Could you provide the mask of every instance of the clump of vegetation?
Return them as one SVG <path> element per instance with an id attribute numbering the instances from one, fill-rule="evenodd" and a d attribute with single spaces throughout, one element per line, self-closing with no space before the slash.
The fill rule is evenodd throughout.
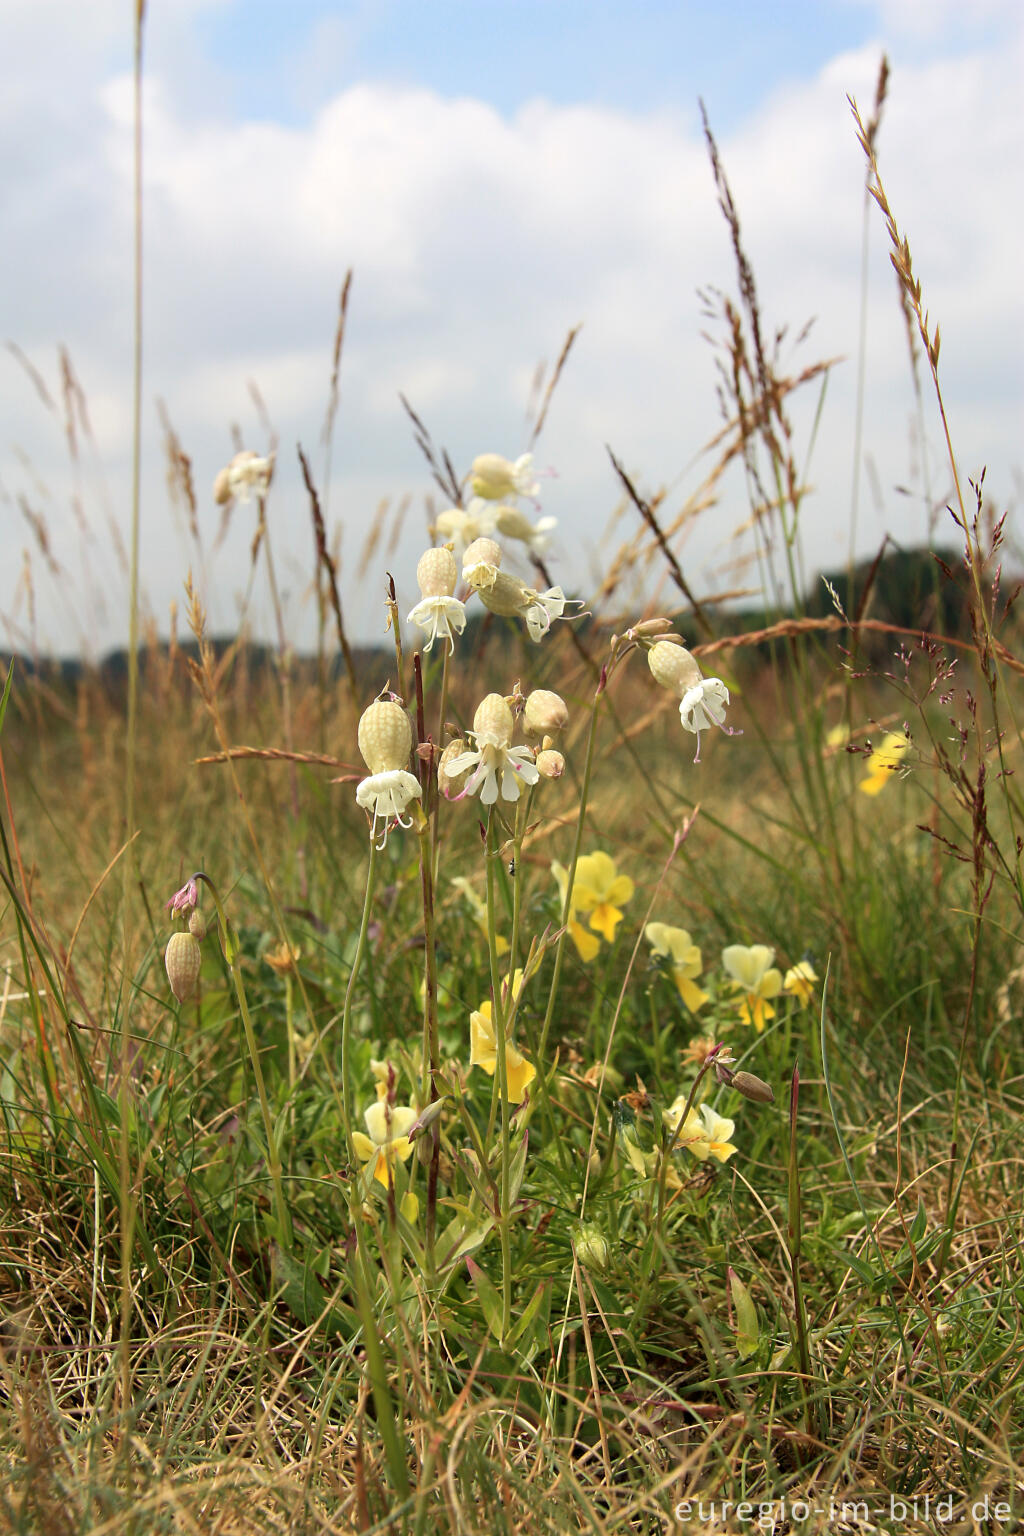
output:
<path id="1" fill-rule="evenodd" d="M 198 596 L 187 594 L 192 646 L 149 647 L 133 716 L 96 671 L 61 685 L 12 664 L 0 708 L 3 987 L 0 993 L 2 1518 L 12 1532 L 698 1529 L 749 1501 L 762 1530 L 838 1516 L 928 1528 L 927 1498 L 1005 1521 L 1019 1499 L 1021 1227 L 1019 1163 L 1022 803 L 1012 774 L 1022 662 L 998 568 L 1002 524 L 963 497 L 950 444 L 959 568 L 943 560 L 927 620 L 871 616 L 872 571 L 814 609 L 798 582 L 802 480 L 788 397 L 825 377 L 825 364 L 788 377 L 764 343 L 758 295 L 711 130 L 711 162 L 738 260 L 739 301 L 723 297 L 725 421 L 702 506 L 731 462 L 745 466 L 766 598 L 758 626 L 729 634 L 688 586 L 675 547 L 692 509 L 675 514 L 612 463 L 639 530 L 612 560 L 588 621 L 547 569 L 552 520 L 534 517 L 532 454 L 574 337 L 563 348 L 522 456 L 484 453 L 461 475 L 412 411 L 417 437 L 446 500 L 412 594 L 387 591 L 393 653 L 354 653 L 309 463 L 322 633 L 317 661 L 296 661 L 282 629 L 274 665 L 254 667 L 243 637 L 215 647 Z M 872 124 L 857 122 L 900 282 L 939 400 L 938 343 L 873 158 L 885 76 Z M 216 482 L 219 504 L 256 500 L 253 573 L 270 563 L 273 449 L 238 454 Z M 656 567 L 679 594 L 680 613 L 628 607 L 635 572 Z M 136 763 L 127 819 L 118 765 L 130 738 Z"/>

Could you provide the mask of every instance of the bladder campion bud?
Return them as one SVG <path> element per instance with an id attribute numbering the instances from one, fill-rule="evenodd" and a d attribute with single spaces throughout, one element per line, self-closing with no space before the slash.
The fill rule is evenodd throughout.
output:
<path id="1" fill-rule="evenodd" d="M 188 926 L 189 932 L 197 941 L 201 941 L 205 936 L 207 929 L 206 921 L 198 910 L 194 909 L 189 915 Z"/>
<path id="2" fill-rule="evenodd" d="M 541 776 L 550 779 L 560 778 L 565 773 L 565 759 L 560 751 L 549 749 L 544 749 L 536 756 L 536 767 Z"/>
<path id="3" fill-rule="evenodd" d="M 165 950 L 165 966 L 171 990 L 179 1003 L 187 1001 L 196 989 L 202 958 L 199 940 L 192 932 L 178 931 L 171 935 Z"/>
<path id="4" fill-rule="evenodd" d="M 523 727 L 527 734 L 544 736 L 556 734 L 564 728 L 568 721 L 568 707 L 559 695 L 549 690 L 539 689 L 531 692 L 527 698 L 523 718 Z"/>
<path id="5" fill-rule="evenodd" d="M 359 749 L 371 773 L 378 774 L 401 768 L 408 762 L 412 745 L 412 726 L 406 711 L 396 701 L 378 700 L 369 706 L 360 719 L 357 736 Z"/>

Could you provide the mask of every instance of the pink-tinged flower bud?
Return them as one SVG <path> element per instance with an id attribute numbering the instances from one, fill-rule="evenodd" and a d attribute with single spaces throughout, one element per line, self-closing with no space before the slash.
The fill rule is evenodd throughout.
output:
<path id="1" fill-rule="evenodd" d="M 200 943 L 192 932 L 178 931 L 171 935 L 165 950 L 165 966 L 171 990 L 179 1003 L 183 1003 L 193 995 L 197 985 L 202 959 Z"/>
<path id="2" fill-rule="evenodd" d="M 403 768 L 408 761 L 412 745 L 412 725 L 403 707 L 393 701 L 379 700 L 369 706 L 360 719 L 357 736 L 359 749 L 372 775 Z"/>
<path id="3" fill-rule="evenodd" d="M 549 749 L 544 749 L 536 756 L 536 767 L 541 776 L 550 779 L 560 778 L 565 772 L 565 759 L 560 751 Z"/>
<path id="4" fill-rule="evenodd" d="M 568 708 L 564 701 L 558 694 L 548 690 L 540 689 L 531 692 L 527 698 L 523 715 L 523 727 L 528 735 L 554 735 L 563 730 L 568 721 Z"/>
<path id="5" fill-rule="evenodd" d="M 173 916 L 178 913 L 185 913 L 197 906 L 199 897 L 197 877 L 192 876 L 165 904 Z"/>
<path id="6" fill-rule="evenodd" d="M 657 682 L 680 699 L 701 680 L 702 673 L 695 659 L 685 647 L 664 639 L 653 645 L 648 652 L 648 661 L 650 669 Z"/>
<path id="7" fill-rule="evenodd" d="M 627 631 L 627 637 L 632 640 L 636 640 L 658 634 L 663 634 L 670 630 L 672 621 L 664 617 L 657 617 L 642 621 Z"/>
<path id="8" fill-rule="evenodd" d="M 423 598 L 443 596 L 451 596 L 454 592 L 458 577 L 458 569 L 454 555 L 450 549 L 444 546 L 428 549 L 419 559 L 416 570 L 416 578 Z"/>
<path id="9" fill-rule="evenodd" d="M 478 745 L 489 744 L 500 747 L 507 747 L 511 741 L 514 723 L 511 709 L 503 696 L 495 692 L 486 696 L 478 706 L 474 716 L 473 729 Z"/>
<path id="10" fill-rule="evenodd" d="M 473 770 L 473 765 L 468 766 L 458 774 L 451 775 L 448 770 L 450 763 L 468 752 L 468 743 L 462 739 L 457 739 L 449 743 L 443 751 L 438 762 L 437 771 L 439 789 L 446 798 L 451 799 L 459 795 L 465 786 Z"/>

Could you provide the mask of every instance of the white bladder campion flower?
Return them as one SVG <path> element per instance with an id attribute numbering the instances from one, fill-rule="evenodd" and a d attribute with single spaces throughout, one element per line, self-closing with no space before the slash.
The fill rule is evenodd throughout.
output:
<path id="1" fill-rule="evenodd" d="M 489 535 L 494 529 L 494 509 L 487 501 L 474 497 L 468 508 L 454 507 L 447 509 L 439 514 L 432 528 L 433 536 L 442 542 L 452 543 L 456 557 L 461 557 L 467 547 L 480 537 Z"/>
<path id="2" fill-rule="evenodd" d="M 496 501 L 522 496 L 531 499 L 537 496 L 540 489 L 532 468 L 533 456 L 527 453 L 512 461 L 498 454 L 488 453 L 477 457 L 471 466 L 470 479 L 471 488 L 475 497 Z"/>
<path id="3" fill-rule="evenodd" d="M 493 511 L 493 530 L 506 539 L 514 539 L 524 544 L 532 555 L 539 556 L 546 551 L 550 543 L 550 534 L 557 526 L 557 519 L 550 516 L 541 517 L 535 525 L 517 506 L 500 505 Z"/>
<path id="4" fill-rule="evenodd" d="M 423 649 L 428 652 L 439 635 L 448 642 L 450 654 L 454 649 L 454 634 L 461 634 L 465 628 L 466 618 L 464 605 L 453 596 L 458 576 L 458 567 L 452 550 L 447 545 L 425 551 L 417 565 L 416 575 L 422 599 L 409 613 L 407 622 L 414 623 L 425 631 L 428 637 Z"/>
<path id="5" fill-rule="evenodd" d="M 463 557 L 463 578 L 488 610 L 500 616 L 523 618 L 532 641 L 539 642 L 549 629 L 553 620 L 563 617 L 567 601 L 560 586 L 541 593 L 532 589 L 519 579 L 501 570 L 502 553 L 499 545 L 490 538 L 483 537 L 474 541 L 466 550 Z"/>
<path id="6" fill-rule="evenodd" d="M 731 735 L 739 733 L 724 724 L 726 707 L 729 703 L 729 690 L 719 678 L 704 678 L 696 660 L 686 648 L 669 640 L 660 640 L 648 649 L 648 665 L 657 682 L 671 692 L 680 700 L 679 710 L 682 726 L 697 736 L 697 749 L 694 761 L 700 761 L 700 732 L 714 725 Z"/>
<path id="7" fill-rule="evenodd" d="M 218 473 L 214 483 L 214 499 L 219 506 L 236 499 L 246 504 L 254 493 L 259 500 L 266 496 L 273 474 L 275 457 L 273 453 L 264 458 L 249 450 L 243 450 L 235 455 L 228 465 Z"/>
<path id="8" fill-rule="evenodd" d="M 522 784 L 533 785 L 538 782 L 539 772 L 529 747 L 511 747 L 514 720 L 511 709 L 502 694 L 491 693 L 482 700 L 475 713 L 472 733 L 476 747 L 453 758 L 446 766 L 446 774 L 451 781 L 471 769 L 462 794 L 479 793 L 482 805 L 490 805 L 496 802 L 500 793 L 503 799 L 510 802 L 518 801 Z"/>
<path id="9" fill-rule="evenodd" d="M 406 769 L 412 745 L 412 725 L 403 707 L 392 700 L 377 700 L 363 713 L 358 726 L 358 746 L 371 775 L 360 782 L 356 792 L 357 804 L 373 816 L 371 836 L 376 841 L 379 820 L 384 822 L 383 833 L 378 847 L 383 848 L 392 824 L 411 827 L 411 819 L 403 819 L 403 813 L 413 799 L 421 795 L 421 786 L 417 778 Z"/>

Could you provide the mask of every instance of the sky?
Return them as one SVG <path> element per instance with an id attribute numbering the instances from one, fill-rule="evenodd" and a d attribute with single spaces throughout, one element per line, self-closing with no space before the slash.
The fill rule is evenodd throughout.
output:
<path id="1" fill-rule="evenodd" d="M 847 97 L 870 113 L 883 50 L 892 72 L 878 144 L 883 180 L 942 336 L 941 383 L 960 466 L 1014 522 L 1022 489 L 1024 162 L 1024 6 L 1005 0 L 641 0 L 207 0 L 149 0 L 144 28 L 143 369 L 140 575 L 145 616 L 165 636 L 191 568 L 215 631 L 234 631 L 247 581 L 254 508 L 236 506 L 223 540 L 211 486 L 239 440 L 258 453 L 268 447 L 260 397 L 279 447 L 267 518 L 290 638 L 313 643 L 312 532 L 295 446 L 304 445 L 339 546 L 347 625 L 354 640 L 382 640 L 384 568 L 394 571 L 406 610 L 417 600 L 412 575 L 431 513 L 443 509 L 398 398 L 404 394 L 462 474 L 479 452 L 517 456 L 527 445 L 526 409 L 537 365 L 554 363 L 570 326 L 582 326 L 537 447 L 543 513 L 559 520 L 548 564 L 567 592 L 586 600 L 635 514 L 622 513 L 609 446 L 648 496 L 665 489 L 668 517 L 697 489 L 710 462 L 700 451 L 722 425 L 701 289 L 736 292 L 735 266 L 702 139 L 699 102 L 703 100 L 732 189 L 768 332 L 788 326 L 782 354 L 788 370 L 835 357 L 823 400 L 815 389 L 793 399 L 794 450 L 808 487 L 799 531 L 806 576 L 876 552 L 886 532 L 907 547 L 928 537 L 927 493 L 941 504 L 952 492 L 933 395 L 925 393 L 922 443 L 905 332 L 880 215 L 868 217 L 863 419 L 856 518 L 852 522 L 865 179 Z M 94 657 L 127 640 L 133 353 L 131 4 L 114 0 L 0 0 L 0 198 L 5 239 L 0 264 L 0 646 Z M 678 546 L 688 580 L 701 596 L 755 581 L 743 478 L 737 470 Z M 166 421 L 193 464 L 200 543 L 167 483 Z M 333 446 L 323 438 L 339 292 L 347 269 L 353 274 Z M 275 633 L 262 570 L 247 615 L 257 637 Z M 384 505 L 382 545 L 363 571 L 360 553 Z M 60 359 L 69 359 L 75 401 L 69 433 Z"/>

